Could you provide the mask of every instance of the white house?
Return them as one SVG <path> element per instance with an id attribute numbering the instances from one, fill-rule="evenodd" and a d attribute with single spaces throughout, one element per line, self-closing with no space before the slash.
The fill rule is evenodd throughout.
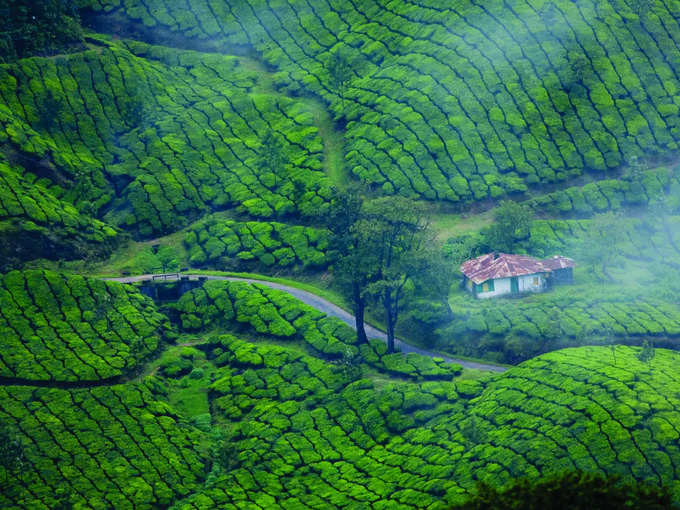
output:
<path id="1" fill-rule="evenodd" d="M 558 256 L 542 261 L 531 256 L 496 253 L 489 253 L 463 263 L 460 268 L 465 278 L 464 282 L 465 288 L 478 298 L 486 298 L 509 294 L 515 294 L 544 291 L 551 283 L 565 283 L 571 281 L 574 263 L 572 259 Z M 554 278 L 552 272 L 559 273 L 559 278 Z"/>

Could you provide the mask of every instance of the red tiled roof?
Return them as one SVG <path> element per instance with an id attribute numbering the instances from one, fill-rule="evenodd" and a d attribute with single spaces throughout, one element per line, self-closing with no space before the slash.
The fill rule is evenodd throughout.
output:
<path id="1" fill-rule="evenodd" d="M 548 272 L 551 270 L 540 261 L 533 257 L 522 255 L 516 255 L 500 253 L 490 253 L 465 262 L 460 267 L 461 271 L 464 275 L 475 283 L 479 284 L 490 279 L 502 278 Z"/>
<path id="2" fill-rule="evenodd" d="M 543 260 L 542 262 L 544 266 L 551 270 L 554 270 L 568 268 L 572 268 L 576 265 L 573 259 L 565 257 L 558 255 L 554 255 L 553 257 Z"/>

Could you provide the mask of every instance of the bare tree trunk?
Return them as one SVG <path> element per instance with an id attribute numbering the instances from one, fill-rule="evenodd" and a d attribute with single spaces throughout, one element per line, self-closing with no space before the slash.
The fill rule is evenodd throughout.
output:
<path id="1" fill-rule="evenodd" d="M 395 353 L 395 337 L 394 333 L 395 325 L 394 317 L 392 311 L 392 301 L 391 290 L 387 289 L 384 295 L 384 306 L 386 318 L 387 336 L 387 349 L 388 353 Z"/>
<path id="2" fill-rule="evenodd" d="M 365 329 L 364 321 L 365 309 L 365 304 L 361 294 L 361 290 L 359 285 L 355 283 L 353 287 L 354 312 L 357 336 L 358 343 L 367 343 L 368 341 Z"/>
<path id="3" fill-rule="evenodd" d="M 395 343 L 394 324 L 391 315 L 388 315 L 387 320 L 387 347 L 388 353 L 395 353 Z"/>

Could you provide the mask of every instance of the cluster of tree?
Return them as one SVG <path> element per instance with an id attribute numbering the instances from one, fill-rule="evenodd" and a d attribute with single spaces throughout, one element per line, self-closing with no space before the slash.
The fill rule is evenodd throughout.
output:
<path id="1" fill-rule="evenodd" d="M 531 232 L 534 213 L 528 206 L 506 199 L 494 211 L 494 223 L 477 233 L 464 235 L 448 241 L 444 251 L 454 267 L 458 267 L 464 261 L 492 251 L 508 253 L 531 253 L 535 245 Z M 621 257 L 621 246 L 626 240 L 626 233 L 619 227 L 622 220 L 621 214 L 610 211 L 593 215 L 584 234 L 568 246 L 566 255 L 570 255 L 577 259 L 581 266 L 590 268 L 596 277 L 603 280 L 614 280 L 608 270 L 617 263 Z M 668 207 L 661 201 L 651 210 L 651 215 L 661 223 L 665 230 L 670 230 L 667 220 L 668 216 Z M 630 170 L 630 179 L 634 180 L 639 173 L 634 164 Z"/>
<path id="2" fill-rule="evenodd" d="M 457 268 L 462 262 L 488 252 L 499 252 L 508 253 L 525 252 L 530 239 L 533 211 L 526 205 L 509 200 L 504 200 L 494 211 L 494 222 L 489 226 L 476 233 L 464 235 L 449 240 L 444 249 L 444 254 L 451 260 L 451 265 Z"/>
<path id="3" fill-rule="evenodd" d="M 498 488 L 482 483 L 478 485 L 476 493 L 466 502 L 452 508 L 452 510 L 542 510 L 548 508 L 566 510 L 618 510 L 624 508 L 632 510 L 664 510 L 674 508 L 668 487 L 660 487 L 642 482 L 624 483 L 619 476 L 613 475 L 606 476 L 601 474 L 572 471 L 537 480 L 523 478 L 515 481 L 505 488 Z"/>
<path id="4" fill-rule="evenodd" d="M 334 277 L 353 305 L 359 342 L 367 342 L 364 326 L 365 309 L 371 303 L 383 310 L 388 339 L 388 352 L 394 352 L 395 328 L 401 311 L 406 303 L 415 296 L 427 296 L 431 299 L 447 299 L 453 275 L 450 264 L 441 256 L 441 250 L 430 227 L 425 206 L 421 203 L 399 196 L 365 200 L 360 191 L 356 189 L 336 191 L 329 216 L 328 227 L 332 235 L 331 246 L 337 253 L 336 262 L 333 266 Z"/>
<path id="5" fill-rule="evenodd" d="M 0 62 L 5 62 L 33 55 L 45 55 L 55 53 L 78 44 L 82 41 L 83 35 L 76 3 L 72 0 L 0 0 L 0 17 L 3 21 L 3 27 L 0 31 Z"/>

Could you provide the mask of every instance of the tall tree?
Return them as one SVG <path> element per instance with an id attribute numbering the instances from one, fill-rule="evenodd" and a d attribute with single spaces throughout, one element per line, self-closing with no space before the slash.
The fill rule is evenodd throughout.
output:
<path id="1" fill-rule="evenodd" d="M 651 362 L 655 355 L 655 350 L 653 344 L 647 340 L 644 340 L 640 352 L 636 354 L 637 359 L 642 362 L 651 365 Z"/>
<path id="2" fill-rule="evenodd" d="M 1 483 L 6 483 L 9 474 L 13 473 L 22 467 L 25 457 L 23 446 L 21 443 L 10 430 L 6 424 L 0 422 L 0 466 L 4 472 L 4 478 Z"/>
<path id="3" fill-rule="evenodd" d="M 37 54 L 44 55 L 62 51 L 72 45 L 80 43 L 83 39 L 77 8 L 73 0 L 0 0 L 0 12 L 3 22 L 0 32 L 0 61 L 8 61 Z"/>
<path id="4" fill-rule="evenodd" d="M 527 206 L 510 200 L 504 200 L 494 212 L 494 222 L 485 232 L 486 243 L 493 251 L 512 252 L 518 243 L 529 238 L 530 234 L 530 229 L 533 213 Z"/>
<path id="5" fill-rule="evenodd" d="M 566 71 L 565 85 L 566 89 L 569 93 L 585 92 L 585 79 L 587 78 L 590 71 L 590 62 L 588 58 L 580 47 L 575 45 L 573 49 L 567 52 L 566 56 L 568 64 Z"/>
<path id="6" fill-rule="evenodd" d="M 358 342 L 367 342 L 364 321 L 367 299 L 366 289 L 372 277 L 373 255 L 355 226 L 362 216 L 363 200 L 360 188 L 349 186 L 344 190 L 334 189 L 334 195 L 327 218 L 327 226 L 331 233 L 331 247 L 333 251 L 332 257 L 337 261 L 332 266 L 334 280 L 350 299 L 355 319 Z"/>
<path id="7" fill-rule="evenodd" d="M 350 82 L 353 69 L 352 63 L 345 53 L 340 51 L 334 51 L 328 58 L 326 66 L 329 77 L 329 82 L 331 86 L 341 98 L 341 107 L 344 116 L 345 96 L 347 87 Z"/>
<path id="8" fill-rule="evenodd" d="M 425 209 L 423 205 L 403 197 L 381 197 L 366 205 L 364 218 L 357 223 L 355 228 L 364 245 L 370 246 L 373 268 L 370 282 L 367 287 L 367 292 L 383 309 L 386 323 L 388 347 L 388 352 L 394 352 L 395 330 L 399 315 L 407 297 L 417 290 L 435 288 L 436 282 L 429 279 L 434 273 L 433 268 L 437 267 L 441 250 L 436 248 L 435 240 L 431 233 Z"/>

